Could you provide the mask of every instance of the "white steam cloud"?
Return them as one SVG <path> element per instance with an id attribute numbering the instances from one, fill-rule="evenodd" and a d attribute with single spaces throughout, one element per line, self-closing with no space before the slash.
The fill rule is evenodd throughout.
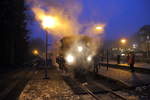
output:
<path id="1" fill-rule="evenodd" d="M 78 20 L 78 15 L 80 14 L 81 10 L 81 5 L 74 0 L 27 0 L 28 4 L 29 2 L 31 6 L 31 8 L 35 16 L 35 18 L 40 24 L 42 28 L 42 21 L 45 15 L 46 16 L 50 16 L 55 18 L 56 20 L 57 18 L 56 27 L 46 29 L 48 32 L 55 36 L 61 36 L 61 37 L 74 35 L 79 34 L 80 28 L 81 27 L 77 20 Z"/>
<path id="2" fill-rule="evenodd" d="M 27 0 L 27 3 L 31 6 L 31 10 L 32 10 L 35 16 L 36 21 L 38 21 L 42 28 L 52 35 L 56 38 L 61 37 L 59 38 L 66 37 L 72 37 L 68 39 L 66 39 L 67 42 L 63 44 L 67 46 L 65 50 L 64 48 L 65 55 L 63 56 L 67 56 L 68 54 L 75 54 L 75 56 L 78 60 L 79 58 L 80 65 L 81 63 L 84 65 L 89 61 L 97 54 L 97 50 L 99 47 L 100 40 L 98 36 L 104 32 L 105 24 L 94 24 L 96 23 L 89 24 L 86 29 L 83 33 L 80 33 L 83 27 L 78 21 L 78 17 L 82 10 L 82 7 L 80 3 L 77 2 L 80 0 Z M 57 46 L 54 46 L 54 51 L 56 55 L 58 55 L 57 52 L 63 52 L 63 50 L 57 50 L 61 47 L 61 43 L 57 42 L 56 41 L 54 45 L 57 44 Z M 72 60 L 69 62 L 73 62 L 74 60 L 75 59 L 71 56 L 73 55 L 69 55 L 67 58 Z M 47 19 L 51 19 L 51 21 L 49 23 Z M 80 35 L 83 34 L 85 35 Z M 72 41 L 73 39 L 73 43 Z"/>

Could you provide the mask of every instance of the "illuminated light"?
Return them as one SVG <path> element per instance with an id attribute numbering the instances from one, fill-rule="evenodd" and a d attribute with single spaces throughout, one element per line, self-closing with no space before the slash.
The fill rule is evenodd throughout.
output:
<path id="1" fill-rule="evenodd" d="M 57 24 L 57 19 L 51 16 L 44 16 L 42 19 L 42 24 L 43 28 L 54 28 Z"/>
<path id="2" fill-rule="evenodd" d="M 137 44 L 133 44 L 133 48 L 136 49 L 137 48 Z"/>
<path id="3" fill-rule="evenodd" d="M 125 56 L 125 54 L 121 54 L 121 56 Z"/>
<path id="4" fill-rule="evenodd" d="M 67 15 L 62 13 L 62 10 L 56 9 L 52 7 L 49 7 L 51 8 L 46 10 L 42 7 L 34 6 L 36 7 L 32 7 L 32 10 L 35 16 L 36 21 L 40 24 L 41 28 L 43 28 L 43 30 L 45 30 L 50 34 L 54 35 L 55 36 L 62 36 L 62 37 L 75 35 L 76 32 L 77 34 L 78 27 L 75 27 L 79 24 L 75 22 L 77 21 L 71 19 L 70 21 L 70 19 Z M 34 0 L 37 1 L 39 0 Z"/>
<path id="5" fill-rule="evenodd" d="M 83 51 L 83 47 L 82 46 L 78 46 L 78 51 L 81 52 Z"/>
<path id="6" fill-rule="evenodd" d="M 70 53 L 68 56 L 67 54 L 66 61 L 70 64 L 74 62 L 74 58 Z"/>
<path id="7" fill-rule="evenodd" d="M 98 26 L 97 25 L 96 30 L 102 30 L 104 28 L 102 26 Z"/>
<path id="8" fill-rule="evenodd" d="M 93 30 L 92 28 L 92 33 L 98 35 L 103 33 L 104 31 L 105 24 L 100 24 L 98 25 L 94 25 Z"/>
<path id="9" fill-rule="evenodd" d="M 38 50 L 33 50 L 33 54 L 36 55 L 40 54 L 39 53 Z"/>
<path id="10" fill-rule="evenodd" d="M 87 60 L 89 63 L 92 59 L 92 57 L 90 56 L 89 57 L 88 55 Z"/>
<path id="11" fill-rule="evenodd" d="M 123 44 L 124 44 L 128 41 L 125 39 L 121 39 L 120 43 L 121 42 Z"/>

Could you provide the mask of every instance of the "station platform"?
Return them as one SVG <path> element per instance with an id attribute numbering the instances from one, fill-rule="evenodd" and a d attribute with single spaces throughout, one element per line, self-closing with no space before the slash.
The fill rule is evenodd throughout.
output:
<path id="1" fill-rule="evenodd" d="M 141 73 L 150 74 L 150 64 L 146 63 L 140 63 L 136 62 L 134 66 L 134 68 L 136 72 Z M 117 68 L 119 69 L 130 70 L 130 66 L 126 63 L 117 64 L 115 61 L 109 61 L 109 62 L 107 65 L 107 63 L 105 60 L 104 62 L 100 62 L 102 66 L 107 66 L 108 65 L 108 67 Z"/>
<path id="2" fill-rule="evenodd" d="M 114 80 L 116 80 L 128 86 L 128 87 L 132 87 L 131 88 L 145 85 L 150 84 L 150 74 L 139 73 L 137 72 L 132 72 L 129 70 L 124 70 L 116 68 L 110 67 L 108 67 L 108 71 L 106 66 L 105 66 L 106 67 L 101 67 L 99 70 L 98 74 L 104 76 L 108 78 L 110 78 Z"/>
<path id="3" fill-rule="evenodd" d="M 134 66 L 137 68 L 139 68 L 150 69 L 150 63 L 139 62 L 135 62 Z M 125 62 L 120 62 L 120 64 L 117 64 L 117 61 L 111 60 L 110 59 L 109 64 L 111 64 L 123 66 L 129 67 L 129 65 Z M 104 61 L 105 62 L 101 62 L 105 64 L 108 62 Z"/>

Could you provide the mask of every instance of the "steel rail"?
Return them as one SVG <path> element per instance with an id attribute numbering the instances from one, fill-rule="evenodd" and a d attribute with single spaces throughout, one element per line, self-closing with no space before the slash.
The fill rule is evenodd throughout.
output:
<path id="1" fill-rule="evenodd" d="M 98 84 L 95 82 L 93 83 L 99 86 L 99 87 L 105 90 L 106 91 L 107 91 L 112 94 L 118 97 L 123 100 L 129 100 L 127 99 L 123 96 L 122 96 L 119 94 L 113 91 L 111 91 L 113 90 L 101 84 L 101 87 L 99 82 L 99 84 Z"/>
<path id="2" fill-rule="evenodd" d="M 89 94 L 93 97 L 96 99 L 94 100 L 102 100 L 98 98 L 100 97 L 97 96 L 84 85 L 82 85 L 80 84 L 81 89 L 88 93 Z"/>

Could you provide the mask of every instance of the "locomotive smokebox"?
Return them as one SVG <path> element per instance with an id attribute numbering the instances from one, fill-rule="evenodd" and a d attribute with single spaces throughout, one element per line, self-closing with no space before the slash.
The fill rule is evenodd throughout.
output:
<path id="1" fill-rule="evenodd" d="M 95 39 L 84 35 L 77 35 L 79 36 L 75 36 L 65 37 L 60 40 L 61 41 L 60 52 L 59 52 L 61 56 L 62 54 L 65 60 L 67 65 L 70 66 L 79 66 L 79 65 L 83 67 L 87 67 L 86 66 L 91 64 L 92 63 L 92 59 L 94 55 L 95 56 L 97 52 L 98 45 L 96 44 L 98 44 Z"/>
<path id="2" fill-rule="evenodd" d="M 91 65 L 93 64 L 93 57 L 97 54 L 97 50 L 99 45 L 98 43 L 100 42 L 96 39 L 88 36 L 82 35 L 78 35 L 76 36 L 72 36 L 64 37 L 60 40 L 59 53 L 58 55 L 63 57 L 65 61 L 65 65 L 67 68 L 68 69 L 76 73 L 81 72 L 82 72 L 82 74 L 80 73 L 81 75 L 85 73 L 87 69 L 91 69 Z"/>

